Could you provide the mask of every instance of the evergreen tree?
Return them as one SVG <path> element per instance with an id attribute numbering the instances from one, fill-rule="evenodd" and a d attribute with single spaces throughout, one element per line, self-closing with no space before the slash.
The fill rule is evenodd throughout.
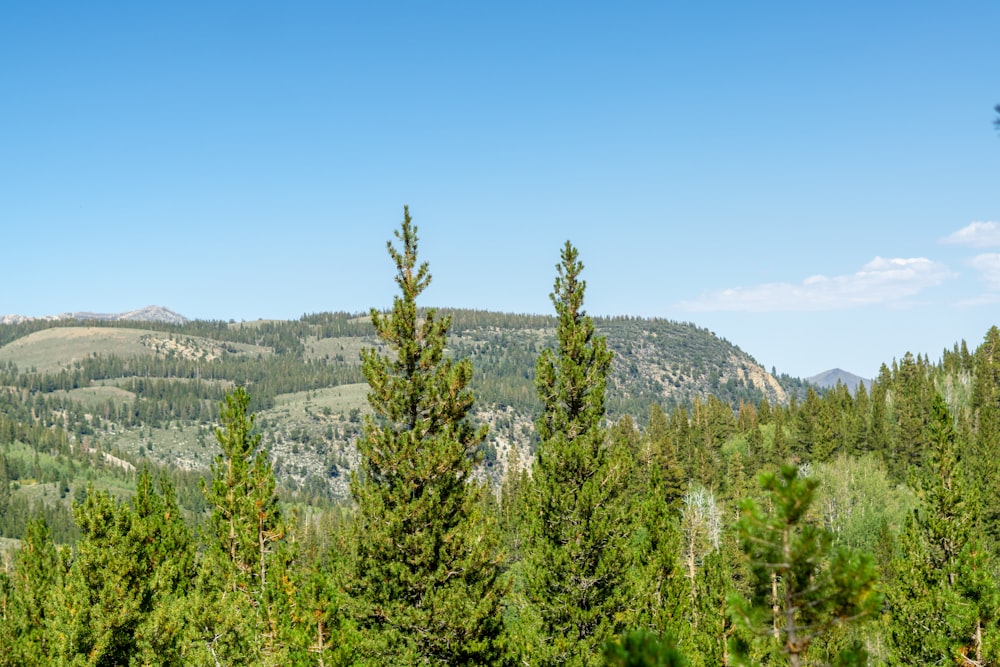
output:
<path id="1" fill-rule="evenodd" d="M 606 642 L 603 649 L 605 663 L 606 667 L 687 667 L 689 663 L 677 648 L 676 643 L 669 637 L 664 637 L 645 630 L 635 630 L 624 634 L 614 640 Z"/>
<path id="2" fill-rule="evenodd" d="M 543 643 L 539 648 L 541 664 L 598 665 L 600 644 L 630 626 L 627 601 L 628 543 L 630 538 L 628 484 L 633 460 L 626 446 L 607 441 L 604 425 L 606 384 L 612 356 L 603 337 L 595 336 L 593 320 L 583 310 L 585 282 L 579 278 L 583 267 L 576 250 L 568 241 L 562 251 L 552 299 L 558 317 L 557 348 L 543 350 L 536 367 L 536 383 L 543 411 L 536 425 L 541 440 L 533 469 L 530 505 L 530 536 L 526 546 L 528 598 L 540 617 Z"/>
<path id="3" fill-rule="evenodd" d="M 894 465 L 901 476 L 922 465 L 924 452 L 929 448 L 929 434 L 928 427 L 932 412 L 933 397 L 936 393 L 929 375 L 928 363 L 919 356 L 915 357 L 910 353 L 906 353 L 896 367 L 891 388 L 892 411 L 894 419 L 894 426 L 891 430 L 895 439 L 890 463 L 890 471 Z"/>
<path id="4" fill-rule="evenodd" d="M 64 577 L 65 569 L 54 544 L 48 527 L 43 517 L 38 517 L 29 521 L 19 550 L 15 555 L 2 611 L 3 628 L 0 632 L 0 665 L 43 665 L 48 663 L 54 647 L 53 636 L 49 629 L 53 612 L 53 601 L 58 599 Z"/>
<path id="5" fill-rule="evenodd" d="M 506 458 L 504 476 L 501 484 L 498 508 L 500 528 L 505 538 L 505 553 L 508 564 L 521 561 L 524 534 L 525 496 L 529 483 L 528 473 L 522 466 L 518 448 L 515 443 L 511 443 Z"/>
<path id="6" fill-rule="evenodd" d="M 971 406 L 974 415 L 975 431 L 970 467 L 976 474 L 972 477 L 983 503 L 983 518 L 986 529 L 994 540 L 1000 539 L 1000 495 L 996 492 L 1000 484 L 1000 329 L 993 325 L 987 332 L 982 343 L 975 352 L 973 387 Z"/>
<path id="7" fill-rule="evenodd" d="M 888 399 L 888 392 L 891 381 L 890 372 L 884 363 L 880 368 L 879 377 L 872 384 L 870 396 L 871 410 L 868 422 L 867 441 L 870 450 L 883 458 L 890 472 L 897 481 L 902 481 L 905 473 L 893 458 Z"/>
<path id="8" fill-rule="evenodd" d="M 686 487 L 683 470 L 680 465 L 677 454 L 677 448 L 668 418 L 659 404 L 653 403 L 649 410 L 649 423 L 645 433 L 645 447 L 640 457 L 647 467 L 646 477 L 650 478 L 655 474 L 658 478 L 657 497 L 671 509 L 677 509 Z M 653 492 L 652 483 L 645 492 Z"/>
<path id="9" fill-rule="evenodd" d="M 140 664 L 184 665 L 183 600 L 193 573 L 193 552 L 189 532 L 181 519 L 171 485 L 164 483 L 162 496 L 157 493 L 148 470 L 143 470 L 139 475 L 136 492 L 129 503 L 120 502 L 107 493 L 89 489 L 85 501 L 74 506 L 74 518 L 81 531 L 81 538 L 49 626 L 55 656 L 66 663 L 96 665 Z"/>
<path id="10" fill-rule="evenodd" d="M 316 547 L 302 549 L 292 572 L 294 579 L 294 604 L 286 611 L 291 617 L 291 644 L 287 665 L 330 667 L 355 664 L 357 659 L 355 650 L 358 639 L 350 615 L 350 601 L 346 592 L 346 583 L 351 575 L 349 559 L 342 556 L 349 551 L 349 533 L 344 527 L 333 530 L 334 540 L 331 552 L 325 555 L 317 552 Z"/>
<path id="11" fill-rule="evenodd" d="M 281 664 L 284 649 L 279 626 L 280 586 L 271 568 L 282 569 L 288 557 L 281 549 L 285 528 L 275 492 L 274 477 L 267 451 L 260 446 L 261 435 L 254 430 L 255 415 L 249 411 L 250 396 L 242 386 L 226 394 L 220 409 L 221 427 L 216 428 L 215 437 L 222 451 L 212 462 L 212 481 L 201 485 L 212 512 L 209 522 L 209 544 L 200 566 L 198 581 L 198 603 L 191 606 L 190 625 L 195 644 L 214 661 L 222 659 L 229 661 Z"/>
<path id="12" fill-rule="evenodd" d="M 881 605 L 881 597 L 876 587 L 874 563 L 870 555 L 843 548 L 834 550 L 832 533 L 805 521 L 818 481 L 799 478 L 797 468 L 783 465 L 780 474 L 767 473 L 761 476 L 762 487 L 769 493 L 773 509 L 770 514 L 763 512 L 751 499 L 741 503 L 741 519 L 737 525 L 744 550 L 749 555 L 755 582 L 750 600 L 735 594 L 729 598 L 734 619 L 758 637 L 771 637 L 772 646 L 787 658 L 790 667 L 798 667 L 804 663 L 810 644 L 836 626 L 858 620 L 877 612 Z"/>
<path id="13" fill-rule="evenodd" d="M 738 639 L 744 642 L 748 639 L 745 630 L 735 623 L 728 613 L 728 598 L 734 593 L 745 597 L 750 595 L 750 576 L 748 558 L 740 551 L 735 531 L 724 531 L 721 536 L 720 545 L 704 557 L 703 564 L 698 570 L 694 584 L 697 592 L 690 614 L 691 623 L 687 624 L 688 641 L 681 644 L 694 667 L 706 667 L 727 666 L 733 664 L 733 657 L 730 652 L 730 644 L 737 639 L 737 633 L 743 632 Z"/>
<path id="14" fill-rule="evenodd" d="M 942 398 L 939 394 L 934 396 L 930 428 L 931 447 L 927 453 L 927 465 L 918 484 L 918 494 L 923 503 L 921 510 L 908 522 L 890 567 L 889 610 L 892 620 L 891 628 L 896 664 L 909 664 L 913 660 L 929 663 L 953 660 L 958 664 L 984 664 L 983 657 L 993 652 L 992 659 L 996 659 L 997 619 L 1000 612 L 994 563 L 979 529 L 977 495 L 965 481 L 959 459 L 953 419 Z"/>
<path id="15" fill-rule="evenodd" d="M 774 410 L 774 416 L 773 420 L 774 432 L 772 445 L 770 455 L 769 467 L 775 470 L 779 470 L 781 466 L 789 464 L 792 460 L 792 455 L 791 450 L 788 444 L 788 437 L 785 432 L 784 424 L 785 420 L 784 412 L 780 407 Z"/>
<path id="16" fill-rule="evenodd" d="M 361 471 L 352 478 L 351 491 L 358 506 L 356 575 L 359 629 L 364 639 L 364 658 L 374 664 L 489 664 L 498 659 L 501 624 L 497 533 L 480 499 L 485 490 L 471 478 L 486 427 L 475 428 L 468 419 L 474 398 L 469 386 L 473 367 L 468 360 L 455 361 L 444 356 L 450 317 L 439 319 L 434 310 L 418 313 L 417 298 L 431 281 L 428 265 L 417 261 L 417 230 L 404 207 L 404 221 L 395 235 L 402 247 L 387 243 L 400 291 L 387 315 L 371 309 L 373 329 L 387 350 L 367 349 L 362 352 L 362 368 L 370 389 L 368 399 L 374 414 L 367 417 L 359 444 Z"/>

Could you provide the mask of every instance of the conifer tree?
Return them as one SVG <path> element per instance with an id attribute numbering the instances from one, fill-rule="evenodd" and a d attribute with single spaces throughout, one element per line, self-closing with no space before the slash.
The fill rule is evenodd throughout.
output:
<path id="1" fill-rule="evenodd" d="M 1000 480 L 1000 329 L 994 326 L 987 331 L 982 344 L 976 349 L 974 365 L 974 379 L 971 406 L 974 412 L 975 434 L 970 465 L 976 473 L 972 480 L 976 485 L 983 502 L 983 517 L 986 529 L 995 541 L 1000 537 L 1000 495 L 997 491 Z"/>
<path id="2" fill-rule="evenodd" d="M 979 529 L 977 496 L 965 479 L 959 459 L 953 419 L 940 395 L 935 393 L 929 432 L 932 447 L 926 452 L 927 463 L 917 488 L 923 506 L 906 525 L 890 567 L 891 584 L 888 588 L 888 609 L 892 618 L 891 635 L 897 664 L 910 664 L 914 659 L 926 664 L 953 660 L 957 664 L 984 664 L 983 655 L 996 649 L 997 619 L 1000 614 L 995 565 Z"/>
<path id="3" fill-rule="evenodd" d="M 596 336 L 593 322 L 583 309 L 585 282 L 579 277 L 583 268 L 576 250 L 568 241 L 563 249 L 551 299 L 558 317 L 557 348 L 543 350 L 536 366 L 536 386 L 543 406 L 537 425 L 540 441 L 534 466 L 530 502 L 530 532 L 526 549 L 528 598 L 538 613 L 544 644 L 539 648 L 541 664 L 598 664 L 600 644 L 628 627 L 628 541 L 631 532 L 627 490 L 632 459 L 627 447 L 607 443 L 604 424 L 606 383 L 612 356 L 603 337 Z"/>
<path id="4" fill-rule="evenodd" d="M 53 598 L 57 598 L 63 582 L 64 568 L 44 518 L 38 517 L 29 521 L 20 548 L 14 557 L 13 567 L 2 612 L 4 626 L 0 633 L 0 665 L 44 665 L 49 661 L 53 648 L 52 633 L 48 630 L 53 614 Z"/>
<path id="5" fill-rule="evenodd" d="M 689 663 L 678 649 L 675 641 L 669 636 L 664 637 L 645 630 L 633 630 L 605 643 L 603 650 L 606 667 L 688 667 Z"/>
<path id="6" fill-rule="evenodd" d="M 172 487 L 166 481 L 160 486 L 164 494 L 157 493 L 148 469 L 138 476 L 136 492 L 129 503 L 119 502 L 109 494 L 89 488 L 85 501 L 74 506 L 74 518 L 82 533 L 74 558 L 49 627 L 57 660 L 70 664 L 143 664 L 184 665 L 183 600 L 193 573 L 193 553 L 189 533 L 181 518 Z"/>
<path id="7" fill-rule="evenodd" d="M 770 637 L 772 646 L 785 656 L 790 667 L 803 666 L 810 643 L 833 628 L 872 615 L 882 604 L 876 585 L 874 564 L 871 555 L 843 548 L 834 550 L 832 533 L 805 520 L 819 482 L 799 477 L 797 468 L 783 465 L 779 474 L 767 473 L 761 476 L 762 487 L 769 492 L 773 512 L 765 513 L 751 499 L 741 503 L 741 519 L 737 525 L 744 551 L 749 555 L 755 579 L 752 596 L 748 599 L 735 594 L 729 599 L 733 616 L 746 630 L 763 638 Z"/>
<path id="8" fill-rule="evenodd" d="M 649 409 L 649 423 L 645 433 L 646 444 L 641 457 L 647 468 L 647 492 L 654 492 L 651 476 L 655 475 L 658 481 L 655 491 L 659 499 L 671 509 L 679 507 L 680 501 L 686 490 L 684 475 L 677 456 L 677 446 L 671 431 L 669 419 L 660 406 L 654 402 Z"/>
<path id="9" fill-rule="evenodd" d="M 505 538 L 505 554 L 508 564 L 521 561 L 524 526 L 524 513 L 525 496 L 529 481 L 528 473 L 522 466 L 517 444 L 511 443 L 507 454 L 498 507 L 500 528 Z"/>
<path id="10" fill-rule="evenodd" d="M 345 580 L 351 574 L 345 570 L 346 560 L 335 555 L 333 559 L 318 559 L 315 554 L 306 561 L 297 563 L 294 571 L 294 603 L 288 611 L 292 622 L 290 632 L 292 645 L 288 657 L 288 665 L 317 665 L 321 667 L 333 667 L 337 665 L 352 665 L 356 663 L 355 646 L 357 642 L 349 614 L 349 601 L 344 590 Z M 338 541 L 334 548 L 346 551 L 347 545 Z"/>
<path id="11" fill-rule="evenodd" d="M 498 637 L 502 628 L 498 582 L 499 564 L 496 531 L 481 501 L 484 489 L 471 478 L 487 428 L 475 428 L 468 418 L 475 398 L 468 386 L 472 376 L 472 362 L 447 358 L 444 352 L 451 318 L 438 318 L 435 311 L 418 312 L 417 299 L 431 281 L 428 265 L 417 261 L 417 231 L 405 207 L 403 224 L 396 234 L 400 247 L 387 243 L 400 291 L 389 314 L 371 310 L 372 325 L 385 351 L 369 349 L 362 351 L 362 369 L 370 387 L 368 397 L 373 414 L 366 417 L 363 436 L 358 443 L 361 459 L 360 472 L 352 477 L 351 492 L 357 504 L 356 589 L 359 631 L 363 637 L 363 659 L 373 664 L 491 664 L 499 658 Z"/>
<path id="12" fill-rule="evenodd" d="M 773 440 L 770 454 L 770 467 L 776 470 L 782 466 L 790 463 L 792 459 L 791 450 L 788 444 L 788 437 L 785 432 L 784 424 L 785 420 L 784 412 L 779 406 L 774 412 L 774 420 L 773 418 L 774 431 Z"/>
<path id="13" fill-rule="evenodd" d="M 242 386 L 226 394 L 220 409 L 221 426 L 215 429 L 215 437 L 222 451 L 211 464 L 212 480 L 201 486 L 212 511 L 209 523 L 209 545 L 200 567 L 198 593 L 201 602 L 192 606 L 191 626 L 197 637 L 195 643 L 215 660 L 281 664 L 283 649 L 278 614 L 280 603 L 279 583 L 269 570 L 282 567 L 289 557 L 281 550 L 285 528 L 275 491 L 275 480 L 267 451 L 260 446 L 261 435 L 254 430 L 255 415 L 249 411 L 250 396 Z"/>

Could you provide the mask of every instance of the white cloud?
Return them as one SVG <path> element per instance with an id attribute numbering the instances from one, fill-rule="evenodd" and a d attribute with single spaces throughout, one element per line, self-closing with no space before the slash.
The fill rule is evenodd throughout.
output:
<path id="1" fill-rule="evenodd" d="M 945 265 L 926 258 L 888 258 L 876 257 L 854 274 L 829 277 L 820 275 L 810 276 L 799 284 L 773 283 L 749 287 L 740 287 L 705 293 L 695 300 L 680 302 L 678 308 L 698 312 L 725 311 L 748 312 L 798 311 L 826 311 L 878 304 L 900 306 L 908 299 L 955 276 Z"/>
<path id="2" fill-rule="evenodd" d="M 1000 290 L 1000 253 L 987 253 L 978 255 L 968 261 L 969 265 L 973 267 L 987 284 L 988 288 L 992 290 Z"/>
<path id="3" fill-rule="evenodd" d="M 989 221 L 991 222 L 974 222 L 942 239 L 941 243 L 969 245 L 976 247 L 991 247 L 1000 246 L 1000 223 Z"/>
<path id="4" fill-rule="evenodd" d="M 962 308 L 977 307 L 1000 303 L 1000 294 L 994 294 L 986 293 L 975 297 L 963 298 L 956 302 L 955 305 Z"/>

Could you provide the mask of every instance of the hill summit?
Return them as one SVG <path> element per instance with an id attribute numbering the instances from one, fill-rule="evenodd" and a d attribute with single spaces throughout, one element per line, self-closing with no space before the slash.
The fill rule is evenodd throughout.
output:
<path id="1" fill-rule="evenodd" d="M 838 368 L 834 368 L 804 379 L 805 381 L 823 388 L 831 388 L 836 386 L 838 382 L 846 386 L 852 393 L 856 391 L 859 384 L 864 383 L 866 388 L 870 388 L 872 383 L 871 379 L 861 377 Z"/>
<path id="2" fill-rule="evenodd" d="M 184 324 L 190 321 L 187 318 L 165 307 L 155 305 L 151 305 L 140 309 L 119 313 L 110 314 L 85 311 L 71 312 L 35 317 L 14 314 L 6 315 L 0 315 L 0 324 L 17 324 L 30 321 L 40 320 L 47 321 L 70 320 L 124 321 L 157 322 L 172 324 Z"/>

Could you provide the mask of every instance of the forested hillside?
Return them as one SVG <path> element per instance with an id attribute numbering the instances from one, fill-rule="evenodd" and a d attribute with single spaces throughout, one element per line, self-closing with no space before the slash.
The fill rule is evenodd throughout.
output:
<path id="1" fill-rule="evenodd" d="M 732 345 L 693 325 L 654 320 L 589 318 L 584 309 L 583 263 L 569 242 L 562 250 L 552 297 L 555 317 L 422 309 L 417 300 L 429 280 L 429 267 L 417 262 L 417 236 L 407 214 L 390 253 L 400 291 L 392 309 L 364 315 L 325 312 L 293 322 L 151 324 L 29 321 L 0 329 L 0 534 L 19 539 L 0 572 L 0 664 L 549 665 L 1000 665 L 1000 496 L 1000 330 L 992 327 L 973 351 L 962 341 L 934 361 L 902 351 L 868 386 L 817 391 L 789 378 L 772 378 Z"/>
<path id="2" fill-rule="evenodd" d="M 322 312 L 298 320 L 239 323 L 192 321 L 180 324 L 103 320 L 35 320 L 0 326 L 0 422 L 25 431 L 4 441 L 17 441 L 43 456 L 59 451 L 64 460 L 78 459 L 75 465 L 56 465 L 50 472 L 24 478 L 79 489 L 87 483 L 77 472 L 89 465 L 88 453 L 99 450 L 137 465 L 144 462 L 170 470 L 205 472 L 215 453 L 212 432 L 224 392 L 239 384 L 251 389 L 251 408 L 259 414 L 258 427 L 273 456 L 278 479 L 285 489 L 318 498 L 335 499 L 347 497 L 347 474 L 357 461 L 355 442 L 367 404 L 360 366 L 360 350 L 377 343 L 368 315 Z M 610 415 L 645 414 L 653 402 L 670 408 L 714 395 L 730 406 L 766 399 L 784 404 L 790 394 L 804 396 L 804 384 L 786 376 L 776 380 L 735 346 L 692 324 L 621 317 L 596 323 L 616 353 L 609 392 Z M 553 341 L 554 317 L 442 309 L 453 319 L 446 353 L 473 361 L 477 415 L 493 427 L 482 447 L 486 458 L 481 472 L 499 484 L 506 452 L 512 443 L 527 453 L 534 447 L 533 420 L 539 405 L 532 383 L 536 355 Z M 37 443 L 42 438 L 60 440 L 61 449 Z"/>

